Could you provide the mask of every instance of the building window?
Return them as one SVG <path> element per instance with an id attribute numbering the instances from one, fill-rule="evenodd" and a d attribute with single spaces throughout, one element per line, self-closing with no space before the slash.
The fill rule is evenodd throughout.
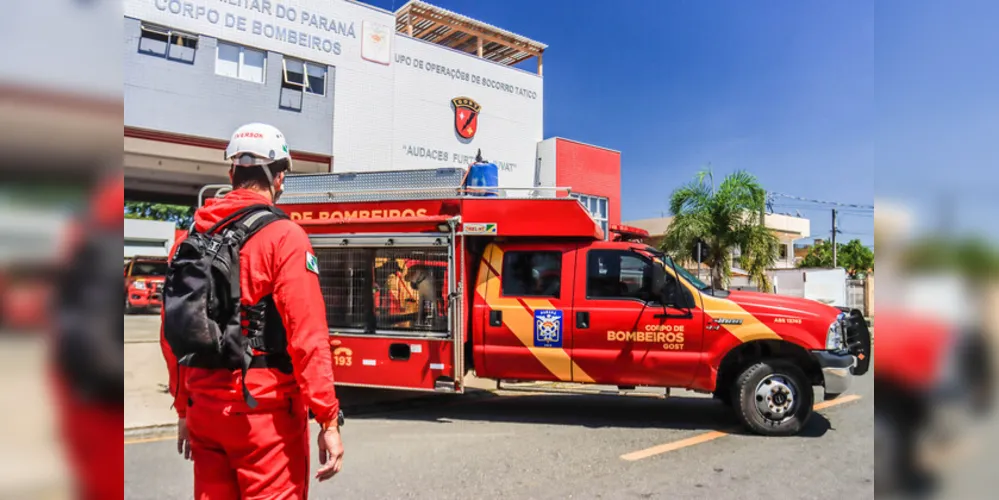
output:
<path id="1" fill-rule="evenodd" d="M 581 194 L 573 194 L 588 211 L 604 232 L 605 240 L 608 236 L 608 198 Z"/>
<path id="2" fill-rule="evenodd" d="M 266 52 L 230 43 L 219 41 L 217 49 L 216 68 L 216 74 L 228 77 L 264 84 L 266 67 Z"/>
<path id="3" fill-rule="evenodd" d="M 541 297 L 560 298 L 562 253 L 550 251 L 511 251 L 504 254 L 503 265 L 502 294 L 506 296 L 523 297 Z"/>
<path id="4" fill-rule="evenodd" d="M 145 54 L 193 64 L 197 47 L 198 36 L 155 25 L 141 24 L 140 31 L 139 52 Z"/>
<path id="5" fill-rule="evenodd" d="M 327 66 L 319 64 L 285 57 L 282 62 L 283 68 L 282 86 L 280 92 L 280 107 L 301 112 L 305 93 L 323 96 L 326 92 L 326 82 Z"/>
<path id="6" fill-rule="evenodd" d="M 779 260 L 782 261 L 786 262 L 788 258 L 788 245 L 784 245 L 782 244 L 779 249 Z"/>
<path id="7" fill-rule="evenodd" d="M 327 66 L 311 62 L 288 58 L 283 58 L 283 82 L 282 86 L 286 88 L 300 89 L 305 92 L 317 95 L 325 95 L 326 89 L 326 82 Z"/>

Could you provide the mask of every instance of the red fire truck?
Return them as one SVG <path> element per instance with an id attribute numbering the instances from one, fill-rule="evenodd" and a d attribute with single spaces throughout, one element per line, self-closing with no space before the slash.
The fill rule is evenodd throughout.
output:
<path id="1" fill-rule="evenodd" d="M 162 291 L 168 266 L 166 257 L 156 256 L 135 256 L 130 258 L 126 258 L 124 262 L 124 310 L 126 314 L 139 310 L 162 307 Z"/>
<path id="2" fill-rule="evenodd" d="M 859 311 L 845 311 L 810 300 L 765 294 L 712 289 L 655 248 L 606 233 L 566 188 L 470 189 L 466 182 L 467 170 L 457 168 L 437 170 L 301 175 L 287 177 L 279 206 L 309 233 L 319 265 L 338 383 L 343 385 L 462 393 L 465 374 L 505 381 L 552 381 L 615 385 L 627 390 L 639 386 L 691 389 L 708 393 L 730 405 L 750 430 L 770 436 L 797 433 L 812 412 L 814 386 L 823 386 L 826 399 L 845 392 L 853 376 L 865 374 L 870 364 L 871 341 L 867 326 Z"/>

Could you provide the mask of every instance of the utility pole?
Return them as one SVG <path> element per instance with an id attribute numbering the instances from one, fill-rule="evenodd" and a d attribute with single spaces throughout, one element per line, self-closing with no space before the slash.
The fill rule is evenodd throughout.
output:
<path id="1" fill-rule="evenodd" d="M 702 242 L 698 237 L 697 244 L 697 277 L 699 281 L 701 278 L 701 268 Z"/>
<path id="2" fill-rule="evenodd" d="M 832 208 L 832 239 L 831 237 L 832 245 L 832 267 L 835 269 L 837 266 L 837 231 L 838 233 L 837 224 L 837 210 Z"/>

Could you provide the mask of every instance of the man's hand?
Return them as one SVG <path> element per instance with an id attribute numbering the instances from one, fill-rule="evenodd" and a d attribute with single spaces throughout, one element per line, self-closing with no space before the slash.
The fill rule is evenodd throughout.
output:
<path id="1" fill-rule="evenodd" d="M 178 419 L 177 438 L 177 449 L 178 453 L 184 456 L 187 460 L 191 459 L 191 450 L 189 432 L 187 428 L 186 419 L 184 418 Z"/>
<path id="2" fill-rule="evenodd" d="M 319 462 L 323 465 L 317 472 L 317 479 L 321 482 L 330 479 L 341 470 L 342 462 L 344 451 L 339 431 L 335 426 L 332 426 L 325 430 L 321 430 L 318 436 Z"/>

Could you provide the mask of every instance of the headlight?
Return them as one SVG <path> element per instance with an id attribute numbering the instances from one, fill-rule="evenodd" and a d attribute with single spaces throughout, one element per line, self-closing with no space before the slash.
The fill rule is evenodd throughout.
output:
<path id="1" fill-rule="evenodd" d="M 846 313 L 840 313 L 834 321 L 830 324 L 827 332 L 826 345 L 826 350 L 835 351 L 845 348 L 845 333 L 844 322 L 846 318 Z"/>
<path id="2" fill-rule="evenodd" d="M 133 284 L 134 288 L 138 290 L 142 290 L 146 289 L 146 285 L 144 281 L 135 281 Z"/>

